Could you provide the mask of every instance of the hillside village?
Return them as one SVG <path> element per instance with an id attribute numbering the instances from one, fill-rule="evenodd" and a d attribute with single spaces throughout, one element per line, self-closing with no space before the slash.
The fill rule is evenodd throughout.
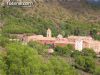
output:
<path id="1" fill-rule="evenodd" d="M 56 37 L 52 37 L 52 33 L 51 29 L 48 28 L 47 32 L 47 36 L 45 37 L 42 35 L 34 35 L 36 34 L 28 36 L 24 35 L 21 35 L 21 37 L 19 36 L 18 35 L 19 39 L 17 39 L 25 43 L 32 42 L 33 41 L 38 42 L 45 45 L 51 45 L 50 49 L 51 48 L 53 48 L 57 46 L 65 46 L 69 44 L 73 46 L 75 49 L 76 50 L 82 51 L 84 48 L 90 48 L 94 50 L 94 52 L 97 52 L 95 53 L 100 54 L 100 41 L 95 40 L 90 36 L 75 36 L 71 35 L 73 36 L 64 37 L 60 34 Z M 12 40 L 14 40 L 13 38 Z"/>
<path id="2" fill-rule="evenodd" d="M 85 0 L 0 0 L 0 75 L 100 75 L 100 8 L 97 6 L 95 6 L 90 3 Z M 33 4 L 31 7 L 26 6 L 28 5 L 23 5 L 25 1 L 26 4 L 28 2 L 26 1 L 33 2 L 34 6 Z M 89 1 L 93 1 L 92 3 L 94 4 L 95 1 L 100 1 L 98 0 L 88 0 Z M 8 4 L 12 2 L 12 5 Z M 15 4 L 14 6 L 13 4 L 14 2 Z"/>

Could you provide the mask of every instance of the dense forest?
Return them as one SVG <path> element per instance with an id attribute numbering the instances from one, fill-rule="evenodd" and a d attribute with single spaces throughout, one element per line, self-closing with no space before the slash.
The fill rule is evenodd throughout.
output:
<path id="1" fill-rule="evenodd" d="M 59 46 L 55 47 L 54 52 L 53 54 L 48 53 L 48 46 L 43 45 L 36 42 L 30 42 L 26 45 L 25 45 L 21 42 L 10 41 L 9 42 L 7 38 L 2 38 L 0 37 L 0 44 L 2 48 L 0 48 L 1 49 L 0 52 L 0 74 L 3 75 L 99 75 L 100 73 L 100 59 L 96 57 L 96 53 L 91 49 L 83 49 L 82 52 L 80 52 L 76 50 L 70 45 L 64 46 L 66 47 L 61 47 Z"/>
<path id="2" fill-rule="evenodd" d="M 49 46 L 45 46 L 36 42 L 30 42 L 26 45 L 22 44 L 24 43 L 20 41 L 9 41 L 9 39 L 14 38 L 16 38 L 16 36 L 9 36 L 12 34 L 25 34 L 29 35 L 34 34 L 41 34 L 45 36 L 46 36 L 46 31 L 49 27 L 52 31 L 52 34 L 55 38 L 59 33 L 66 37 L 70 35 L 92 36 L 95 40 L 100 40 L 100 30 L 100 9 L 99 7 L 86 4 L 83 0 L 80 0 L 83 2 L 76 2 L 71 4 L 70 2 L 64 2 L 60 0 L 61 2 L 57 1 L 53 2 L 49 0 L 46 0 L 49 2 L 37 2 L 34 6 L 30 8 L 16 7 L 4 6 L 0 6 L 0 75 L 100 75 L 100 58 L 96 58 L 96 54 L 92 49 L 88 49 L 86 48 L 81 51 L 83 52 L 80 52 L 76 50 L 70 45 L 68 45 L 64 47 L 60 47 L 58 46 L 54 48 L 54 53 L 49 55 L 48 50 Z"/>

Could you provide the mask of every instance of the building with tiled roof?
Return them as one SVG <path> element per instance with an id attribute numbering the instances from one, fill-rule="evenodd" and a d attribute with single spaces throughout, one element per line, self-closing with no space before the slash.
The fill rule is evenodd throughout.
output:
<path id="1" fill-rule="evenodd" d="M 60 46 L 64 46 L 70 44 L 77 50 L 81 51 L 83 48 L 92 48 L 96 53 L 100 53 L 100 41 L 97 41 L 92 38 L 93 37 L 87 36 L 69 36 L 66 38 L 65 38 L 60 34 L 56 37 L 52 37 L 52 33 L 50 29 L 48 29 L 47 32 L 47 36 L 45 37 L 42 35 L 37 35 L 27 36 L 22 39 L 27 42 L 34 41 L 40 42 L 40 43 L 48 45 L 47 44 L 53 45 L 53 47 L 58 46 L 56 45 Z"/>

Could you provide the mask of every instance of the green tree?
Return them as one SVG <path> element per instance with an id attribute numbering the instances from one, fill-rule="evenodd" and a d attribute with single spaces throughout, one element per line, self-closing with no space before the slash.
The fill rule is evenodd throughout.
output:
<path id="1" fill-rule="evenodd" d="M 76 57 L 75 58 L 75 67 L 83 70 L 83 71 L 90 72 L 94 72 L 95 66 L 95 60 L 91 57 L 89 57 L 80 55 Z"/>
<path id="2" fill-rule="evenodd" d="M 7 54 L 6 61 L 7 59 L 6 63 L 8 68 L 7 69 L 7 75 L 48 75 L 46 74 L 51 75 L 78 75 L 75 69 L 66 62 L 66 61 L 55 56 L 56 57 L 51 57 L 48 61 L 47 58 L 45 62 L 41 55 L 38 55 L 38 52 L 34 49 L 36 48 L 32 48 L 27 45 L 23 45 L 20 43 L 15 42 L 17 43 L 12 43 L 6 46 L 7 50 Z"/>
<path id="3" fill-rule="evenodd" d="M 54 49 L 57 54 L 62 55 L 70 56 L 72 52 L 73 47 L 72 49 L 71 45 L 67 45 L 69 46 L 63 46 L 65 47 L 58 46 L 54 48 L 56 49 Z"/>
<path id="4" fill-rule="evenodd" d="M 77 27 L 74 31 L 74 35 L 75 35 L 79 36 L 80 34 L 80 29 Z"/>
<path id="5" fill-rule="evenodd" d="M 75 58 L 76 57 L 83 54 L 81 53 L 83 52 L 77 51 L 79 50 L 74 50 L 71 55 L 71 56 Z"/>
<path id="6" fill-rule="evenodd" d="M 0 75 L 6 75 L 6 68 L 7 68 L 4 60 L 0 52 Z"/>
<path id="7" fill-rule="evenodd" d="M 85 71 L 90 72 L 92 72 L 93 73 L 95 69 L 95 60 L 93 58 L 89 57 L 85 57 L 85 64 L 84 68 L 85 66 Z"/>
<path id="8" fill-rule="evenodd" d="M 7 47 L 7 59 L 6 63 L 8 67 L 7 71 L 7 75 L 33 75 L 33 74 L 37 75 L 39 72 L 40 65 L 42 61 L 40 57 L 40 55 L 39 57 L 37 51 L 27 46 L 22 45 L 19 43 L 14 43 L 7 45 L 6 49 Z"/>
<path id="9" fill-rule="evenodd" d="M 86 48 L 82 50 L 82 52 L 84 55 L 85 56 L 97 57 L 96 56 L 96 54 L 93 49 Z"/>
<path id="10" fill-rule="evenodd" d="M 4 36 L 0 36 L 0 46 L 5 47 L 5 45 L 9 43 L 9 39 Z"/>
<path id="11" fill-rule="evenodd" d="M 50 60 L 50 62 L 52 65 L 51 69 L 52 68 L 54 72 L 54 74 L 52 75 L 78 75 L 77 71 L 64 60 L 58 57 L 52 57 Z"/>
<path id="12" fill-rule="evenodd" d="M 100 75 L 100 66 L 96 66 L 96 67 L 95 71 L 93 75 Z"/>
<path id="13" fill-rule="evenodd" d="M 39 54 L 43 54 L 47 53 L 48 46 L 46 46 L 37 42 L 29 42 L 28 45 L 34 49 L 36 49 Z"/>
<path id="14" fill-rule="evenodd" d="M 97 32 L 96 28 L 94 28 L 90 30 L 90 35 L 93 37 L 95 37 L 97 33 Z"/>

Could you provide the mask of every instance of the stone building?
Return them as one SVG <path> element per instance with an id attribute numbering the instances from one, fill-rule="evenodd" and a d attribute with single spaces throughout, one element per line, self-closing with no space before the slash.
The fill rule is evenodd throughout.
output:
<path id="1" fill-rule="evenodd" d="M 52 37 L 52 32 L 49 28 L 47 31 L 47 36 L 45 37 L 42 35 L 37 35 L 27 36 L 22 39 L 27 42 L 34 41 L 36 41 L 43 44 L 48 45 L 49 44 L 53 46 L 53 47 L 58 46 L 64 46 L 70 44 L 77 50 L 81 51 L 83 48 L 92 48 L 96 53 L 100 53 L 100 41 L 97 41 L 92 38 L 93 37 L 87 36 L 69 36 L 66 38 L 65 38 L 60 34 L 56 37 Z"/>

